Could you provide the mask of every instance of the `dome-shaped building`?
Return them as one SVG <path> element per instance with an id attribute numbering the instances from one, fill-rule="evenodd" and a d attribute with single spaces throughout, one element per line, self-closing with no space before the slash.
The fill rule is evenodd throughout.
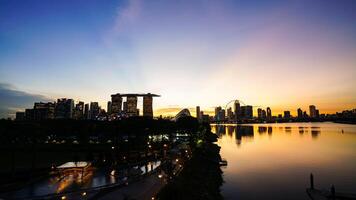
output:
<path id="1" fill-rule="evenodd" d="M 182 110 L 173 118 L 173 121 L 177 121 L 179 118 L 191 116 L 190 111 L 186 108 Z"/>

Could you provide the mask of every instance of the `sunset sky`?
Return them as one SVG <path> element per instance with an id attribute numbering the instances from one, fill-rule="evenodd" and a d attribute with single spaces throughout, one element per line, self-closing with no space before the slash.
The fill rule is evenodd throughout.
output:
<path id="1" fill-rule="evenodd" d="M 26 107 L 31 107 L 34 101 L 46 101 L 64 97 L 87 102 L 98 101 L 104 109 L 112 93 L 156 93 L 162 95 L 154 101 L 155 114 L 175 114 L 179 108 L 192 108 L 199 104 L 203 110 L 209 110 L 218 105 L 223 106 L 232 99 L 239 99 L 247 104 L 265 107 L 270 106 L 274 115 L 288 109 L 294 112 L 299 106 L 306 110 L 309 104 L 315 104 L 323 114 L 356 107 L 356 0 L 297 0 L 293 1 L 283 0 L 264 1 L 182 0 L 126 0 L 120 1 L 94 0 L 29 0 L 25 1 L 13 0 L 0 0 L 0 118 Z"/>

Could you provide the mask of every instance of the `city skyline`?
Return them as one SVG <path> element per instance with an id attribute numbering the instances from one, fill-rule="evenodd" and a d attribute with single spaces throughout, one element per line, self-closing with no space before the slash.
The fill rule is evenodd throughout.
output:
<path id="1" fill-rule="evenodd" d="M 39 101 L 53 101 L 58 98 L 67 97 L 86 102 L 99 102 L 100 106 L 105 108 L 111 94 L 118 92 L 150 92 L 163 95 L 153 105 L 155 115 L 170 115 L 178 113 L 182 108 L 189 108 L 192 112 L 198 104 L 202 110 L 212 113 L 215 106 L 223 106 L 231 99 L 240 99 L 249 104 L 270 107 L 275 115 L 290 110 L 295 117 L 298 107 L 307 110 L 309 105 L 316 105 L 322 113 L 332 113 L 356 107 L 355 77 L 356 73 L 356 43 L 355 6 L 355 2 L 344 0 L 342 4 L 335 1 L 269 1 L 265 3 L 234 1 L 207 1 L 155 2 L 135 0 L 129 1 L 108 1 L 104 3 L 97 1 L 61 1 L 55 2 L 33 1 L 24 2 L 4 1 L 0 3 L 0 105 L 0 115 L 4 117 L 30 106 Z"/>

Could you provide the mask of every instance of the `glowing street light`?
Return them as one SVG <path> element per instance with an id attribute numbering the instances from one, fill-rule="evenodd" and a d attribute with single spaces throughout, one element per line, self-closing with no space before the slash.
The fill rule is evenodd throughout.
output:
<path id="1" fill-rule="evenodd" d="M 87 194 L 88 193 L 84 192 L 83 191 L 82 196 L 86 196 Z"/>
<path id="2" fill-rule="evenodd" d="M 61 199 L 64 200 L 66 199 L 66 196 L 62 196 Z"/>

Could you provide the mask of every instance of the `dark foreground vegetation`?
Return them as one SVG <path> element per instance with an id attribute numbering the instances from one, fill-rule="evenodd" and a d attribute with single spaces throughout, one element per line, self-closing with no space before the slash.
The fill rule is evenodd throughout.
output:
<path id="1" fill-rule="evenodd" d="M 173 139 L 177 133 L 185 134 L 189 137 L 194 137 L 199 125 L 196 119 L 192 117 L 182 118 L 176 122 L 162 119 L 154 119 L 142 117 L 135 117 L 117 121 L 63 120 L 25 121 L 0 120 L 0 177 L 0 192 L 21 185 L 26 182 L 35 180 L 44 176 L 47 176 L 52 166 L 57 166 L 66 162 L 73 161 L 89 161 L 99 167 L 107 167 L 115 165 L 124 165 L 131 163 L 142 162 L 146 160 L 155 159 L 162 154 L 163 150 L 173 144 Z"/>
<path id="2" fill-rule="evenodd" d="M 193 150 L 192 157 L 185 165 L 181 173 L 174 179 L 170 182 L 158 193 L 157 198 L 161 200 L 187 200 L 192 199 L 196 200 L 200 199 L 204 200 L 223 199 L 220 192 L 220 187 L 223 183 L 222 174 L 219 163 L 221 159 L 219 152 L 221 147 L 213 143 L 217 141 L 217 136 L 211 132 L 210 127 L 207 123 L 201 129 L 193 138 L 191 146 Z"/>

